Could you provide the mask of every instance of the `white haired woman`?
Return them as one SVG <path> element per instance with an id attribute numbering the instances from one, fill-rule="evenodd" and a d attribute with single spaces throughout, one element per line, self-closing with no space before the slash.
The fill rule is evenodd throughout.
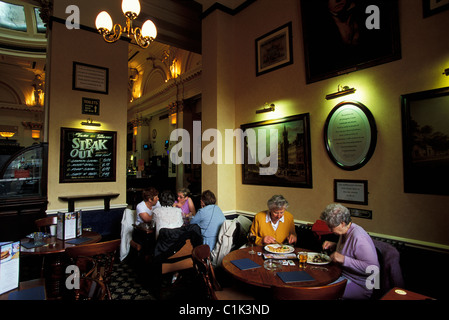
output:
<path id="1" fill-rule="evenodd" d="M 342 277 L 348 279 L 348 282 L 342 299 L 353 299 L 355 300 L 368 299 L 372 296 L 372 283 L 367 283 L 368 277 L 372 275 L 373 266 L 379 268 L 379 263 L 375 247 L 371 238 L 363 228 L 352 222 L 350 212 L 347 208 L 340 204 L 329 204 L 321 214 L 321 218 L 328 226 L 333 233 L 339 236 L 338 243 L 326 241 L 323 244 L 323 249 L 328 250 L 335 250 L 330 256 L 334 262 L 342 265 Z"/>

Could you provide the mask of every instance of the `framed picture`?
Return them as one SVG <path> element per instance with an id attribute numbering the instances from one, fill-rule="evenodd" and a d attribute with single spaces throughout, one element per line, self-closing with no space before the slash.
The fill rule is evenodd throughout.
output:
<path id="1" fill-rule="evenodd" d="M 449 0 L 423 0 L 423 14 L 424 18 L 431 16 L 449 9 Z"/>
<path id="2" fill-rule="evenodd" d="M 107 68 L 91 65 L 77 62 L 73 62 L 73 76 L 72 89 L 77 90 L 91 92 L 95 93 L 108 94 L 109 69 Z"/>
<path id="3" fill-rule="evenodd" d="M 365 165 L 371 158 L 374 153 L 377 142 L 377 128 L 374 117 L 368 108 L 359 102 L 353 101 L 343 101 L 333 108 L 325 122 L 324 131 L 324 143 L 329 156 L 333 163 L 343 170 L 352 171 L 359 169 Z"/>
<path id="4" fill-rule="evenodd" d="M 398 10 L 398 0 L 365 0 L 331 1 L 301 0 L 301 7 L 303 28 L 306 71 L 306 82 L 310 83 L 371 67 L 381 64 L 400 59 L 401 55 Z"/>
<path id="5" fill-rule="evenodd" d="M 116 160 L 117 132 L 113 131 L 105 131 L 69 128 L 61 128 L 60 165 L 60 172 L 59 183 L 65 183 L 88 182 L 109 182 L 116 181 Z"/>
<path id="6" fill-rule="evenodd" d="M 404 192 L 411 193 L 445 195 L 449 195 L 449 186 L 447 182 L 449 181 L 449 87 L 408 94 L 402 96 L 402 119 L 403 141 L 404 188 Z"/>
<path id="7" fill-rule="evenodd" d="M 368 182 L 365 180 L 334 180 L 334 201 L 336 202 L 356 204 L 364 205 L 368 205 Z"/>
<path id="8" fill-rule="evenodd" d="M 255 40 L 256 54 L 256 77 L 266 73 L 283 67 L 293 63 L 292 44 L 292 23 L 290 22 L 260 37 Z"/>
<path id="9" fill-rule="evenodd" d="M 242 171 L 242 184 L 278 186 L 301 188 L 312 188 L 312 172 L 310 138 L 310 118 L 308 113 L 279 119 L 259 122 L 241 125 L 243 136 L 242 156 L 243 160 Z"/>

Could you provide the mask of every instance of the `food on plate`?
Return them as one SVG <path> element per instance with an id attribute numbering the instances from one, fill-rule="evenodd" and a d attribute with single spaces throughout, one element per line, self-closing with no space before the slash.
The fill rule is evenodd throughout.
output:
<path id="1" fill-rule="evenodd" d="M 329 262 L 328 258 L 327 257 L 327 256 L 319 254 L 317 254 L 313 256 L 311 262 L 316 263 L 322 263 Z"/>
<path id="2" fill-rule="evenodd" d="M 280 246 L 276 245 L 269 245 L 266 247 L 268 247 L 270 251 L 278 253 L 285 253 L 290 251 L 292 247 L 284 245 Z"/>

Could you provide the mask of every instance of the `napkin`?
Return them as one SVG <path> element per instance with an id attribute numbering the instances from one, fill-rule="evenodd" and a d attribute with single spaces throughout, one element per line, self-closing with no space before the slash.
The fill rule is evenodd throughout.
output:
<path id="1" fill-rule="evenodd" d="M 304 271 L 291 271 L 289 272 L 278 272 L 277 275 L 286 283 L 298 282 L 311 281 L 316 280 L 306 272 Z"/>
<path id="2" fill-rule="evenodd" d="M 242 270 L 245 270 L 257 268 L 261 267 L 261 266 L 250 259 L 248 258 L 242 258 L 244 259 L 232 260 L 231 263 L 232 263 L 237 267 Z"/>

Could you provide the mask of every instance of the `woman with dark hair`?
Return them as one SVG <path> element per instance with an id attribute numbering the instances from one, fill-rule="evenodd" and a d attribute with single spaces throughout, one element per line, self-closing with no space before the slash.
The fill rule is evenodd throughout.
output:
<path id="1" fill-rule="evenodd" d="M 175 197 L 173 193 L 169 191 L 163 191 L 160 195 L 159 202 L 160 200 L 161 207 L 156 208 L 153 212 L 154 220 L 156 224 L 156 238 L 158 238 L 159 233 L 160 229 L 165 228 L 173 229 L 181 227 L 183 225 L 183 221 L 181 209 L 173 206 L 175 201 Z"/>
<path id="2" fill-rule="evenodd" d="M 212 252 L 217 240 L 217 236 L 220 229 L 225 219 L 224 215 L 221 209 L 216 205 L 216 198 L 213 192 L 209 190 L 207 190 L 202 193 L 201 198 L 201 208 L 192 219 L 190 223 L 193 224 L 197 224 L 201 230 L 201 234 L 203 238 L 203 244 L 208 244 Z"/>
<path id="3" fill-rule="evenodd" d="M 153 187 L 143 190 L 142 195 L 143 200 L 137 205 L 136 210 L 137 219 L 136 220 L 136 224 L 138 225 L 142 223 L 148 223 L 152 220 L 153 210 L 156 208 L 161 206 L 159 202 L 159 197 L 158 199 L 159 192 Z"/>

